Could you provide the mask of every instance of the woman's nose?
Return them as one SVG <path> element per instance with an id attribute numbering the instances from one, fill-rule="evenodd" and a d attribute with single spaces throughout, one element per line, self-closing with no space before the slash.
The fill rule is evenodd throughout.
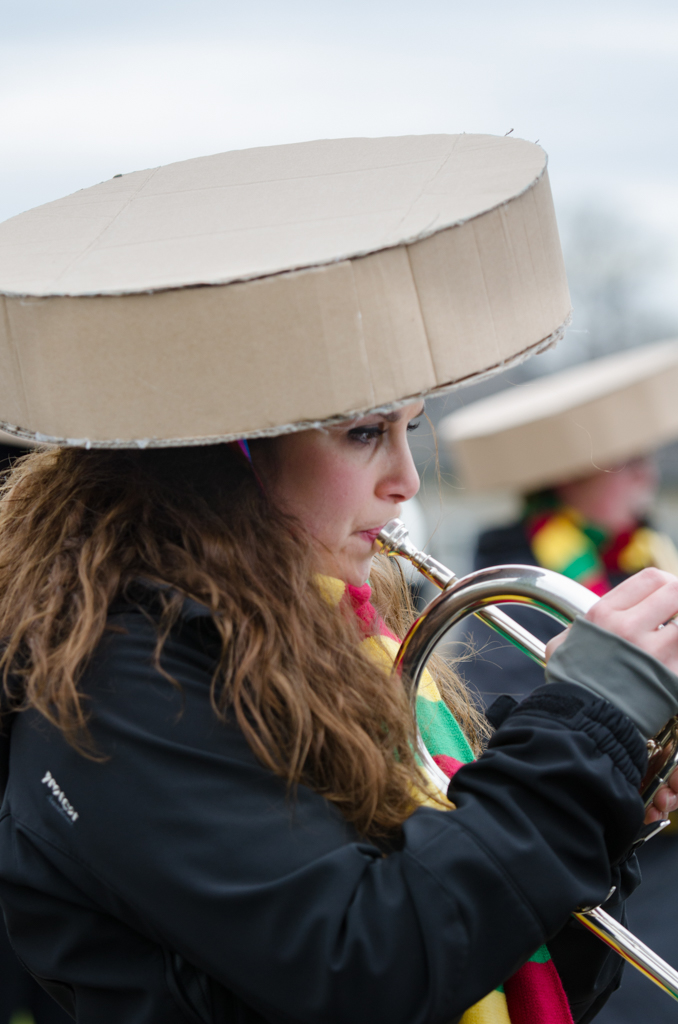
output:
<path id="1" fill-rule="evenodd" d="M 393 458 L 388 472 L 383 479 L 380 488 L 381 492 L 379 496 L 397 503 L 401 503 L 410 499 L 418 492 L 420 485 L 420 478 L 408 443 L 405 437 L 403 443 L 398 444 L 393 453 Z"/>

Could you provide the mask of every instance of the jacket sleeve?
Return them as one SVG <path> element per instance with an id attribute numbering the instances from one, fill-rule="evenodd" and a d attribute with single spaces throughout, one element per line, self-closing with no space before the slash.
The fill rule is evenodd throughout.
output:
<path id="1" fill-rule="evenodd" d="M 651 739 L 678 711 L 678 677 L 659 661 L 633 644 L 578 616 L 571 627 L 568 637 L 553 654 L 546 667 L 546 678 L 553 681 L 565 681 L 574 680 L 592 693 L 613 704 L 630 718 L 644 737 Z"/>
<path id="2" fill-rule="evenodd" d="M 92 661 L 83 684 L 89 695 L 92 734 L 103 759 L 92 763 L 73 751 L 51 727 L 25 713 L 15 722 L 7 800 L 16 833 L 1 852 L 4 878 L 28 878 L 36 848 L 88 901 L 186 959 L 271 1021 L 335 1024 L 448 1024 L 509 976 L 543 943 L 562 930 L 573 907 L 602 901 L 610 888 L 612 868 L 634 839 L 644 811 L 636 789 L 646 761 L 643 742 L 627 718 L 610 705 L 571 684 L 559 684 L 556 705 L 522 706 L 497 730 L 485 755 L 456 774 L 451 793 L 458 809 L 449 813 L 420 807 L 404 825 L 402 847 L 388 855 L 353 834 L 336 810 L 316 793 L 302 786 L 295 794 L 257 762 L 234 723 L 220 724 L 211 708 L 209 692 L 214 660 L 192 624 L 167 641 L 162 666 L 181 685 L 175 686 L 153 668 L 154 628 L 143 616 L 127 614 L 115 620 L 125 631 L 109 635 Z M 65 812 L 60 793 L 77 816 Z"/>
<path id="3" fill-rule="evenodd" d="M 571 917 L 561 931 L 549 940 L 548 947 L 567 995 L 574 1021 L 586 1024 L 593 1019 L 621 983 L 625 961 L 599 940 L 579 922 Z M 604 909 L 625 927 L 627 923 L 626 901 L 641 882 L 640 865 L 635 851 L 645 832 L 643 828 L 630 853 L 619 864 L 611 865 L 614 890 L 605 902 Z M 516 700 L 504 694 L 485 712 L 493 728 L 498 728 L 516 707 Z M 545 692 L 551 698 L 555 691 L 549 689 Z"/>

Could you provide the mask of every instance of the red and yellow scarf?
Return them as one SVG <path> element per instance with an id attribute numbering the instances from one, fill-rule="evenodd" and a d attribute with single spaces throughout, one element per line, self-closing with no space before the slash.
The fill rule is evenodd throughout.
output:
<path id="1" fill-rule="evenodd" d="M 611 577 L 618 575 L 630 575 L 650 565 L 678 574 L 678 556 L 670 538 L 642 524 L 631 530 L 613 534 L 589 521 L 577 510 L 562 504 L 552 491 L 543 491 L 528 498 L 523 519 L 531 549 L 538 564 L 572 578 L 600 596 L 612 589 Z"/>
<path id="2" fill-rule="evenodd" d="M 542 946 L 505 984 L 489 994 L 465 1012 L 460 1024 L 572 1024 L 572 1018 L 564 989 L 546 946 Z M 436 763 L 450 777 L 464 764 L 473 760 L 473 752 L 459 725 L 443 700 L 431 675 L 425 670 L 419 688 L 417 699 L 417 718 L 424 742 Z M 368 583 L 361 587 L 351 586 L 331 577 L 320 577 L 318 581 L 322 592 L 328 600 L 337 605 L 343 600 L 349 601 L 360 623 L 364 638 L 361 643 L 369 657 L 390 670 L 400 642 L 388 629 L 371 602 L 371 587 Z"/>

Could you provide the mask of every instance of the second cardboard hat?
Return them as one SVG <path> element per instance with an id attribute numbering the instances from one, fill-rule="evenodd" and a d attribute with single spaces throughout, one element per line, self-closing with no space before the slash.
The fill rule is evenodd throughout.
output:
<path id="1" fill-rule="evenodd" d="M 524 492 L 570 480 L 645 453 L 678 437 L 678 340 L 666 340 L 606 357 L 509 389 L 469 405 L 444 418 L 439 425 L 440 438 L 450 446 L 463 484 L 473 490 L 500 488 Z"/>
<path id="2" fill-rule="evenodd" d="M 19 435 L 65 444 L 103 447 L 192 444 L 278 433 L 327 422 L 467 382 L 523 358 L 560 337 L 571 309 L 542 148 L 522 140 L 472 135 L 333 140 L 231 152 L 123 175 L 0 224 L 0 426 Z"/>

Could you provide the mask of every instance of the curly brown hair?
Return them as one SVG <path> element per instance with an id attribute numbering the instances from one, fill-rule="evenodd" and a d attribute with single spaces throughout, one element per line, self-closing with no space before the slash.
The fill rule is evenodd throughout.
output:
<path id="1" fill-rule="evenodd" d="M 162 585 L 156 663 L 162 671 L 162 647 L 187 595 L 209 607 L 221 639 L 221 658 L 212 680 L 211 701 L 220 719 L 231 710 L 258 759 L 292 786 L 306 783 L 336 805 L 362 835 L 386 833 L 398 828 L 414 809 L 413 787 L 425 784 L 413 753 L 414 719 L 399 678 L 386 675 L 360 652 L 356 617 L 328 604 L 314 580 L 314 546 L 297 523 L 272 506 L 234 445 L 215 445 L 174 449 L 89 451 L 75 448 L 33 452 L 16 462 L 0 493 L 0 635 L 5 641 L 1 664 L 6 701 L 15 710 L 32 707 L 62 731 L 67 741 L 87 756 L 98 756 L 89 739 L 87 695 L 78 688 L 83 670 L 104 632 L 110 603 L 141 579 Z M 480 717 L 453 672 L 439 666 L 446 701 L 477 748 L 483 733 Z M 392 629 L 402 630 L 411 614 L 401 608 L 403 588 L 386 563 L 374 572 L 375 597 Z"/>

